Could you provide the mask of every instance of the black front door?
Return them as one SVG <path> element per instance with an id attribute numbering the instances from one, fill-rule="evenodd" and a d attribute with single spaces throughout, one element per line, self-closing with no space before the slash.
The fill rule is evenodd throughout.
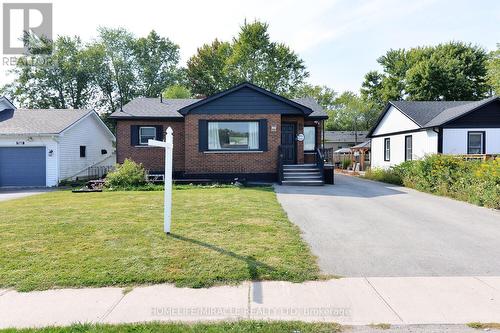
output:
<path id="1" fill-rule="evenodd" d="M 294 123 L 281 123 L 281 144 L 283 156 L 283 164 L 296 164 L 296 144 L 295 140 L 296 132 L 296 128 Z"/>

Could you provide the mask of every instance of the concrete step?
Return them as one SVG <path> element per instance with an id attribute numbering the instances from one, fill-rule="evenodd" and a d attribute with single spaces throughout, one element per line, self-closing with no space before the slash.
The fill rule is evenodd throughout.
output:
<path id="1" fill-rule="evenodd" d="M 284 180 L 322 180 L 321 176 L 286 176 L 285 175 Z"/>
<path id="2" fill-rule="evenodd" d="M 288 171 L 283 173 L 284 176 L 310 176 L 312 175 L 319 176 L 322 174 L 318 171 L 312 172 L 292 171 Z"/>
<path id="3" fill-rule="evenodd" d="M 316 164 L 286 164 L 284 165 L 283 166 L 283 167 L 296 168 L 301 168 L 316 167 Z"/>
<path id="4" fill-rule="evenodd" d="M 321 180 L 284 180 L 283 182 L 282 180 L 282 185 L 295 186 L 320 186 L 324 185 L 324 182 Z"/>
<path id="5" fill-rule="evenodd" d="M 311 168 L 313 167 L 305 168 L 290 168 L 286 167 L 282 169 L 284 170 L 282 171 L 287 172 L 319 172 L 319 169 L 317 168 Z"/>

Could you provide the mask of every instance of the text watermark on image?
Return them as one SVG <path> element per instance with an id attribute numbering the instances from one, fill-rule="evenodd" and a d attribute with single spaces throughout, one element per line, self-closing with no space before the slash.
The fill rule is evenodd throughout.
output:
<path id="1" fill-rule="evenodd" d="M 328 307 L 260 307 L 251 309 L 234 307 L 151 307 L 151 315 L 159 317 L 220 317 L 235 316 L 239 317 L 252 316 L 268 316 L 291 317 L 350 317 L 351 313 L 350 308 Z"/>
<path id="2" fill-rule="evenodd" d="M 19 56 L 26 55 L 30 55 L 30 51 L 26 41 L 27 36 L 39 40 L 52 41 L 53 31 L 53 12 L 52 3 L 3 3 L 2 8 L 2 46 L 3 54 L 2 65 L 15 65 L 19 59 Z M 50 54 L 50 48 L 45 52 Z"/>

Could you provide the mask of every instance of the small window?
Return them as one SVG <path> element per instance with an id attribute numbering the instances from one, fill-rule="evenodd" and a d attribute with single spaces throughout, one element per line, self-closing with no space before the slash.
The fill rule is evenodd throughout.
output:
<path id="1" fill-rule="evenodd" d="M 255 121 L 249 122 L 208 122 L 208 150 L 259 150 L 259 122 Z"/>
<path id="2" fill-rule="evenodd" d="M 305 126 L 304 129 L 304 151 L 314 151 L 316 148 L 316 128 L 313 126 Z"/>
<path id="3" fill-rule="evenodd" d="M 139 144 L 142 145 L 146 145 L 148 144 L 148 140 L 152 139 L 152 140 L 156 139 L 156 128 L 154 127 L 140 127 L 139 130 Z"/>
<path id="4" fill-rule="evenodd" d="M 390 138 L 385 138 L 384 141 L 384 161 L 390 161 Z"/>
<path id="5" fill-rule="evenodd" d="M 107 154 L 107 150 L 105 149 L 101 149 L 101 153 L 102 155 L 106 155 Z"/>
<path id="6" fill-rule="evenodd" d="M 467 153 L 470 154 L 484 154 L 485 152 L 485 132 L 468 132 L 468 146 Z"/>
<path id="7" fill-rule="evenodd" d="M 405 136 L 405 161 L 412 160 L 412 137 L 410 134 L 409 136 Z"/>
<path id="8" fill-rule="evenodd" d="M 86 157 L 86 146 L 80 146 L 80 157 L 82 158 Z"/>

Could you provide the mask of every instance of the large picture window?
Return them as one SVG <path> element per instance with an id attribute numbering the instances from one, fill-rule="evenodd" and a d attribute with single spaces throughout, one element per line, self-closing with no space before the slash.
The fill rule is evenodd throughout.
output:
<path id="1" fill-rule="evenodd" d="M 484 154 L 485 152 L 485 132 L 468 132 L 467 149 L 467 153 L 470 154 Z"/>
<path id="2" fill-rule="evenodd" d="M 412 137 L 410 134 L 409 136 L 405 136 L 405 161 L 413 160 L 412 159 Z"/>
<path id="3" fill-rule="evenodd" d="M 304 129 L 304 151 L 314 151 L 316 148 L 316 128 L 313 126 L 305 126 Z"/>
<path id="4" fill-rule="evenodd" d="M 156 139 L 156 128 L 154 127 L 140 127 L 139 130 L 139 144 L 142 145 L 147 145 L 149 139 Z"/>
<path id="5" fill-rule="evenodd" d="M 259 121 L 251 121 L 245 122 L 208 122 L 208 150 L 259 150 Z"/>
<path id="6" fill-rule="evenodd" d="M 385 138 L 384 141 L 384 161 L 390 161 L 390 138 Z"/>

